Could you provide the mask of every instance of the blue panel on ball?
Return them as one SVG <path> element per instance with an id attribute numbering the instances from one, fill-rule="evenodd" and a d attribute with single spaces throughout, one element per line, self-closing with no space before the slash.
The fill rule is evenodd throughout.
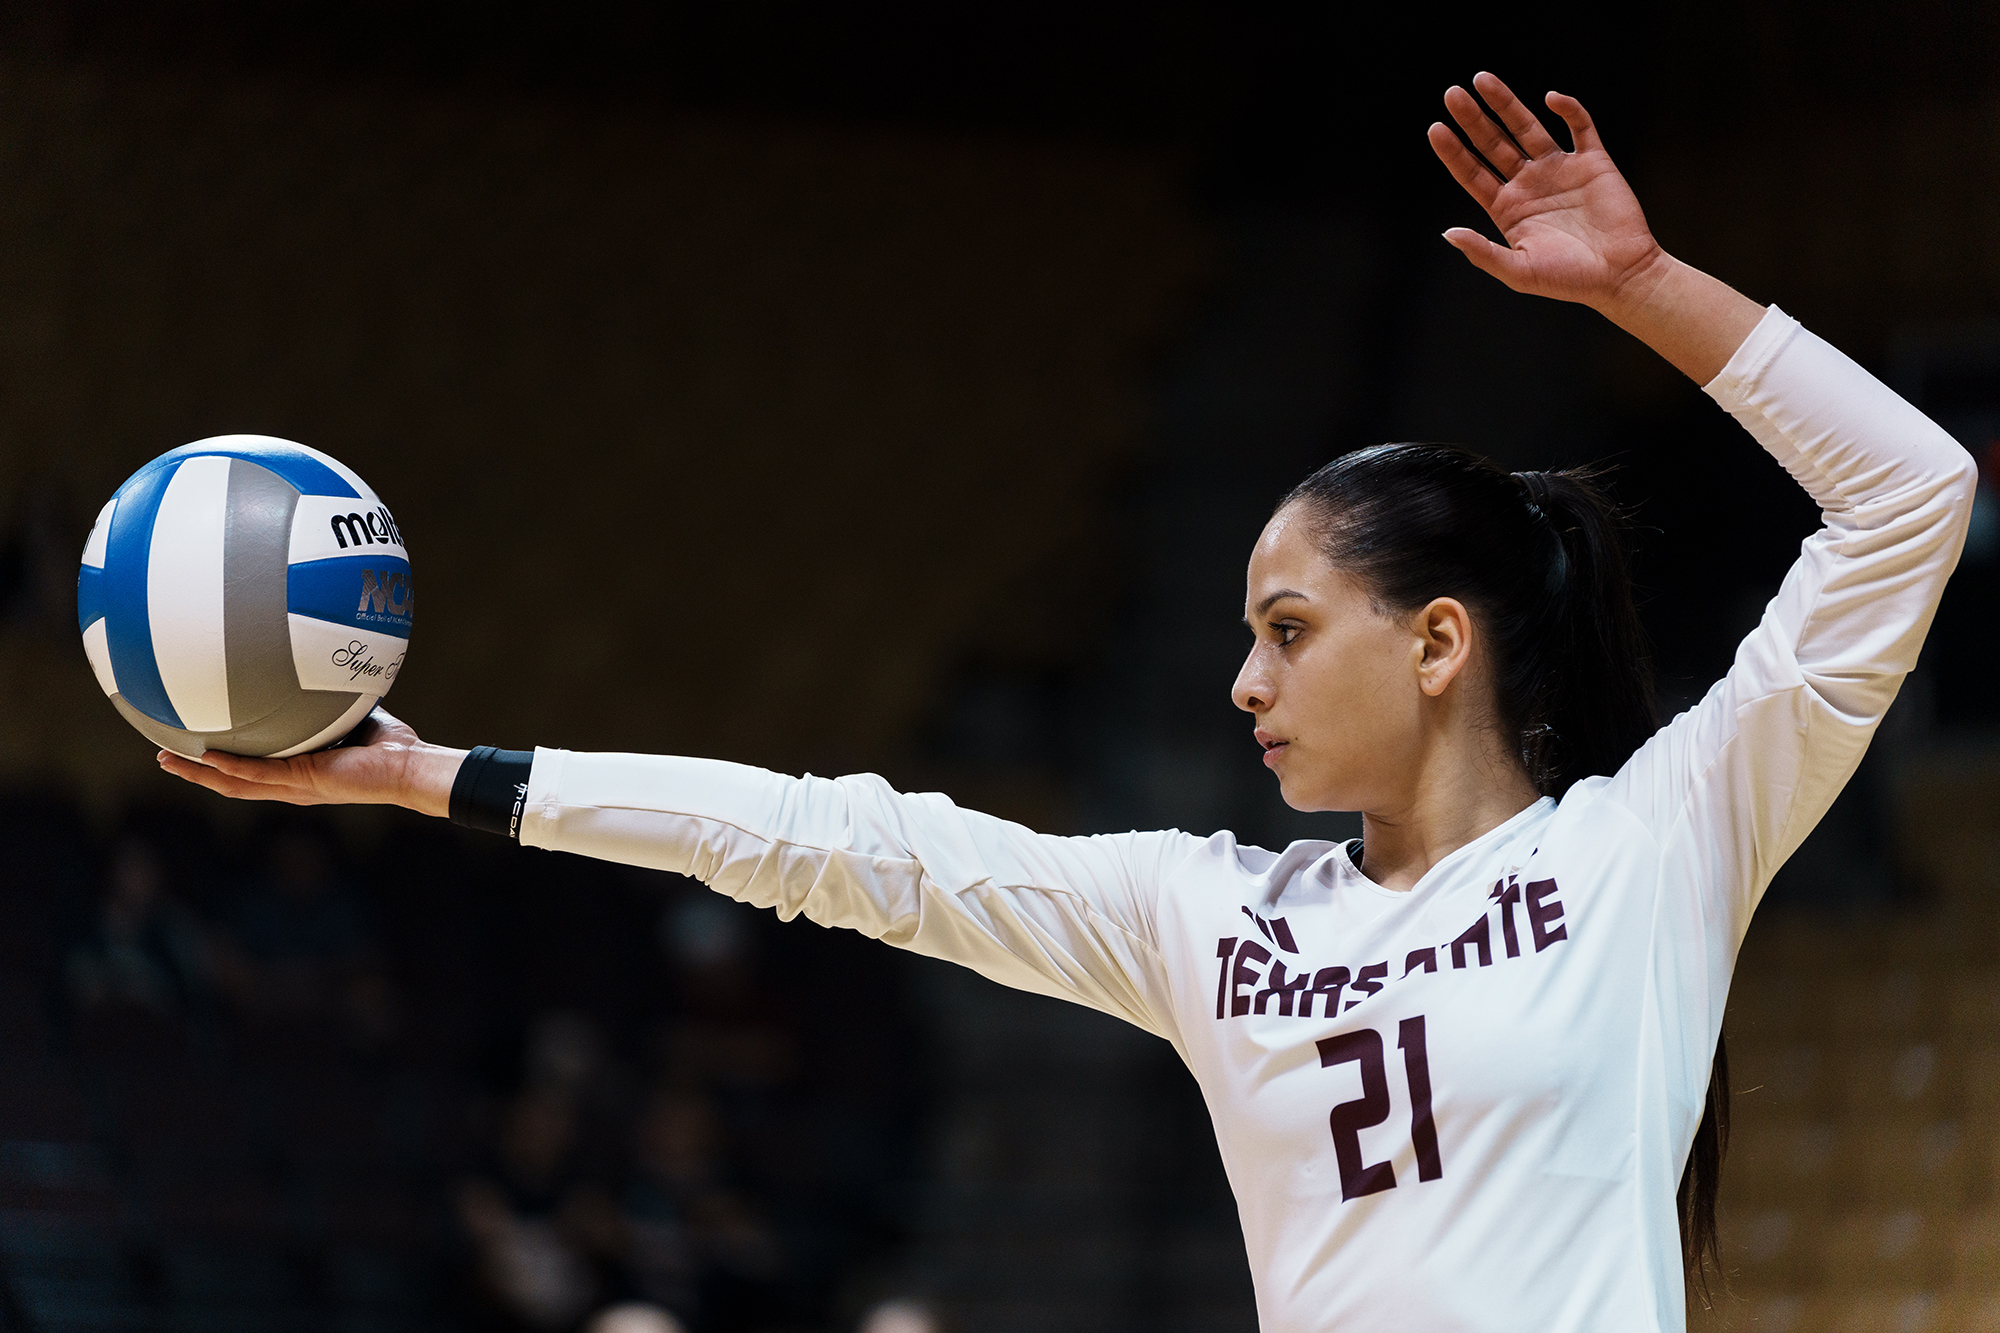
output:
<path id="1" fill-rule="evenodd" d="M 255 463 L 277 475 L 303 494 L 358 498 L 358 493 L 351 484 L 323 462 L 302 450 L 280 447 L 230 448 L 191 443 L 163 454 L 138 472 L 127 483 L 128 487 L 154 470 L 163 468 L 169 472 L 181 462 L 193 457 L 212 456 L 239 458 Z"/>
<path id="2" fill-rule="evenodd" d="M 292 564 L 288 572 L 288 608 L 292 613 L 336 624 L 409 638 L 414 605 L 414 589 L 407 561 L 386 555 L 345 557 Z"/>
<path id="3" fill-rule="evenodd" d="M 105 614 L 105 575 L 102 569 L 89 565 L 81 565 L 79 574 L 77 598 L 78 608 L 78 627 L 81 632 Z"/>
<path id="4" fill-rule="evenodd" d="M 120 695 L 135 709 L 156 721 L 179 729 L 184 725 L 168 698 L 154 656 L 148 602 L 148 570 L 152 535 L 161 500 L 175 471 L 173 467 L 147 468 L 126 483 L 114 508 L 99 587 L 111 662 Z"/>

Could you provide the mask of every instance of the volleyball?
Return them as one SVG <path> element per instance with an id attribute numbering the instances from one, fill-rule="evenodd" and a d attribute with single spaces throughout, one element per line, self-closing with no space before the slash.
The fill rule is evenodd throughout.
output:
<path id="1" fill-rule="evenodd" d="M 405 661 L 415 594 L 403 536 L 389 509 L 357 474 L 325 453 L 289 441 L 250 434 L 203 439 L 163 454 L 135 472 L 100 510 L 84 548 L 78 582 L 78 617 L 86 656 L 103 690 L 123 717 L 157 746 L 191 758 L 211 749 L 259 757 L 285 757 L 322 747 L 347 735 L 391 687 Z"/>

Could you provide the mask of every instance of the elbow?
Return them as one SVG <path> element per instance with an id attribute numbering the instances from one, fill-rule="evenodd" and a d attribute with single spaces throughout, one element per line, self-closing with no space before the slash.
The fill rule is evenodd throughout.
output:
<path id="1" fill-rule="evenodd" d="M 1969 523 L 1976 497 L 1980 478 L 1979 469 L 1972 455 L 1961 447 L 1956 464 L 1947 480 L 1946 491 L 1951 495 L 1954 508 L 1962 523 Z"/>
<path id="2" fill-rule="evenodd" d="M 1913 542 L 1913 549 L 1949 550 L 1952 563 L 1971 526 L 1980 482 L 1980 471 L 1971 454 L 1940 431 L 1936 448 L 1927 449 L 1905 474 L 1906 484 L 1870 521 L 1864 520 L 1859 526 L 1901 530 L 1901 539 Z"/>
<path id="3" fill-rule="evenodd" d="M 1980 472 L 1971 454 L 1961 449 L 1957 463 L 1942 489 L 1949 499 L 1952 528 L 1958 544 L 1962 544 L 1970 532 L 1980 483 Z"/>

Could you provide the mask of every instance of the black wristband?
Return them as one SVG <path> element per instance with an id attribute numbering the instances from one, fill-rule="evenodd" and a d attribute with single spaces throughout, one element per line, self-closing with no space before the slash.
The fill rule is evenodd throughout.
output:
<path id="1" fill-rule="evenodd" d="M 457 771 L 449 798 L 448 816 L 452 824 L 503 835 L 517 840 L 533 759 L 533 751 L 507 751 L 484 745 L 472 749 Z"/>

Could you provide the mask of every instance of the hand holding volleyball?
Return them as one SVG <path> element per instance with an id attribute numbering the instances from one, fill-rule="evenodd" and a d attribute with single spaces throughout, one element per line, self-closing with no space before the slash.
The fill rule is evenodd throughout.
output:
<path id="1" fill-rule="evenodd" d="M 302 805 L 331 804 L 398 804 L 422 813 L 442 816 L 446 813 L 452 779 L 466 752 L 422 743 L 412 728 L 378 706 L 353 734 L 349 745 L 280 759 L 247 757 L 210 749 L 197 761 L 162 750 L 158 758 L 162 769 L 224 796 Z"/>

